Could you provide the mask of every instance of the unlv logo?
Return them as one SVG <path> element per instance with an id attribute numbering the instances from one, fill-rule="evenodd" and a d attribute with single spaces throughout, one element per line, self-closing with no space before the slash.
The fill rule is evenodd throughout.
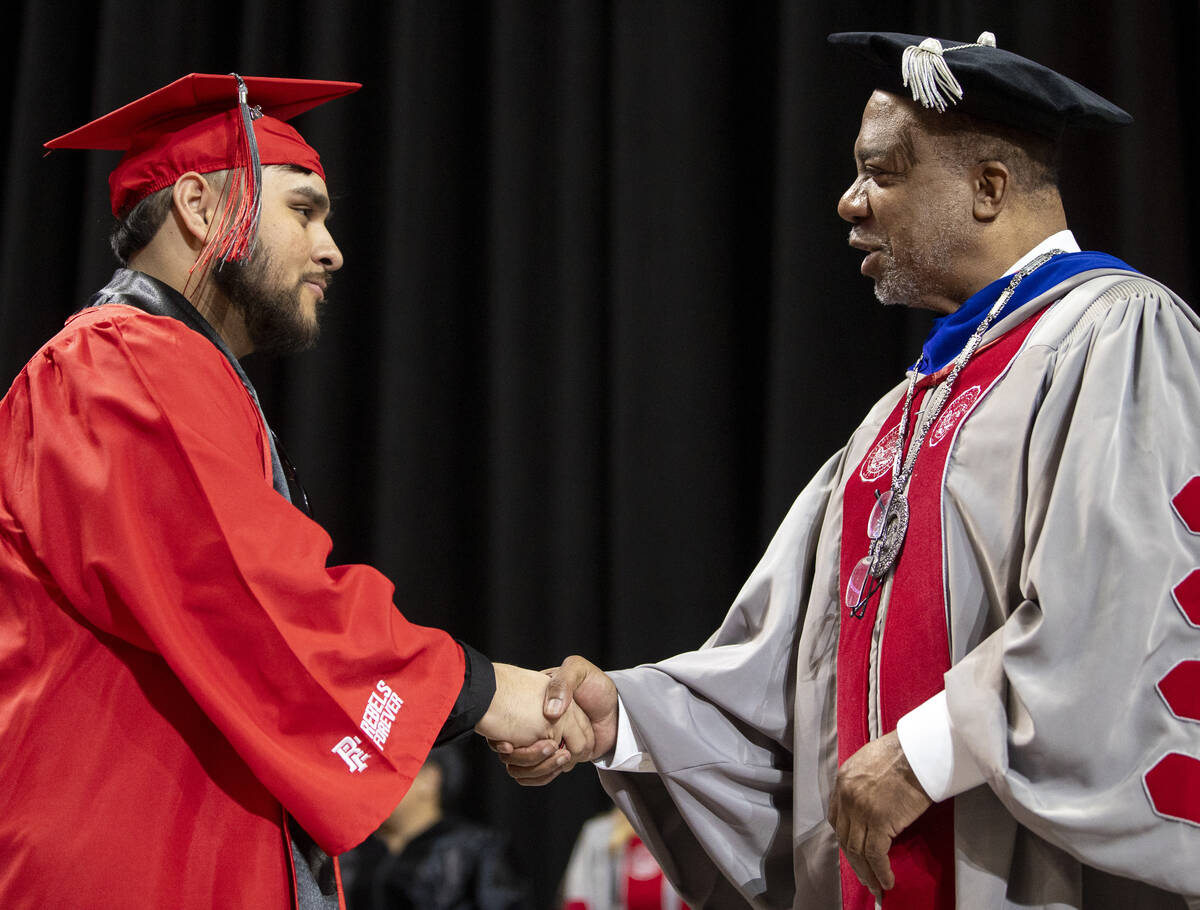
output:
<path id="1" fill-rule="evenodd" d="M 361 772 L 366 769 L 369 756 L 361 747 L 361 741 L 358 737 L 346 736 L 335 745 L 330 751 L 344 761 L 351 773 Z"/>

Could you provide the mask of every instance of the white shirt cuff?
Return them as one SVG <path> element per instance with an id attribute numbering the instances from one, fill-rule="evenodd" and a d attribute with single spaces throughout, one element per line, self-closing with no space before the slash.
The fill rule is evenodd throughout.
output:
<path id="1" fill-rule="evenodd" d="M 593 762 L 598 769 L 603 770 L 630 772 L 652 772 L 656 770 L 654 763 L 650 755 L 644 752 L 636 734 L 628 720 L 626 711 L 618 693 L 618 729 L 614 749 L 606 756 Z"/>
<path id="2" fill-rule="evenodd" d="M 946 693 L 942 691 L 900 718 L 896 728 L 902 749 L 917 779 L 930 798 L 937 803 L 986 782 L 985 775 L 967 751 L 956 743 L 947 704 Z"/>

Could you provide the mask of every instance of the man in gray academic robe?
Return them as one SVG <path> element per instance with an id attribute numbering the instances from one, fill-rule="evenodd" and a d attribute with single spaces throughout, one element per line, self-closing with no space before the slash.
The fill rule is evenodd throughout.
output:
<path id="1" fill-rule="evenodd" d="M 832 38 L 869 62 L 879 74 L 855 147 L 857 176 L 837 206 L 881 300 L 970 318 L 941 320 L 910 375 L 876 404 L 850 438 L 801 493 L 722 625 L 697 651 L 608 676 L 580 657 L 563 662 L 547 695 L 549 715 L 573 698 L 592 719 L 604 784 L 692 907 L 839 908 L 1137 908 L 1200 907 L 1200 616 L 1200 322 L 1170 290 L 1107 255 L 1081 252 L 1067 225 L 1054 174 L 1054 143 L 1064 127 L 1128 123 L 1125 113 L 1055 72 L 997 49 L 986 34 L 970 46 L 922 43 L 918 36 L 854 34 Z M 496 745 L 514 778 L 544 784 L 581 757 Z"/>

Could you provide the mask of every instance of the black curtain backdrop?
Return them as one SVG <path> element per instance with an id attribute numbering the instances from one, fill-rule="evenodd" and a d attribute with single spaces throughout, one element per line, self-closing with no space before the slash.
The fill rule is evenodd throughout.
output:
<path id="1" fill-rule="evenodd" d="M 57 152 L 46 158 L 40 143 L 191 71 L 361 80 L 363 90 L 295 121 L 324 157 L 335 202 L 334 232 L 345 255 L 318 350 L 283 360 L 246 362 L 334 545 L 332 560 L 371 562 L 396 582 L 396 603 L 414 621 L 444 627 L 496 659 L 541 668 L 577 651 L 612 669 L 694 648 L 714 629 L 797 491 L 918 352 L 928 316 L 879 308 L 833 207 L 853 172 L 851 149 L 868 84 L 824 44 L 832 30 L 886 29 L 972 40 L 985 27 L 1005 46 L 1056 67 L 1127 108 L 1137 122 L 1123 133 L 1071 138 L 1065 151 L 1064 191 L 1069 219 L 1083 246 L 1113 252 L 1195 301 L 1200 297 L 1196 106 L 1200 20 L 1196 1 L 886 2 L 631 0 L 627 2 L 448 2 L 175 4 L 152 0 L 61 3 L 19 0 L 8 16 L 0 210 L 0 368 L 5 382 L 112 271 L 106 179 L 116 153 Z M 508 830 L 543 907 L 549 906 L 579 824 L 604 804 L 590 768 L 539 792 L 512 786 L 480 741 L 472 743 L 474 814 Z"/>

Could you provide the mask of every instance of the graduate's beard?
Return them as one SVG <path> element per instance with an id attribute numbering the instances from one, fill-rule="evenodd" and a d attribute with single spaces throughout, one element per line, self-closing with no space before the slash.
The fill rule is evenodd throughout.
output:
<path id="1" fill-rule="evenodd" d="M 320 335 L 319 319 L 315 315 L 311 322 L 304 318 L 300 297 L 303 281 L 298 281 L 291 288 L 282 284 L 276 273 L 273 261 L 265 249 L 260 247 L 246 263 L 223 262 L 211 272 L 213 281 L 242 315 L 248 339 L 256 352 L 277 354 L 297 352 L 312 349 Z M 323 300 L 317 303 L 318 310 L 324 304 Z"/>

